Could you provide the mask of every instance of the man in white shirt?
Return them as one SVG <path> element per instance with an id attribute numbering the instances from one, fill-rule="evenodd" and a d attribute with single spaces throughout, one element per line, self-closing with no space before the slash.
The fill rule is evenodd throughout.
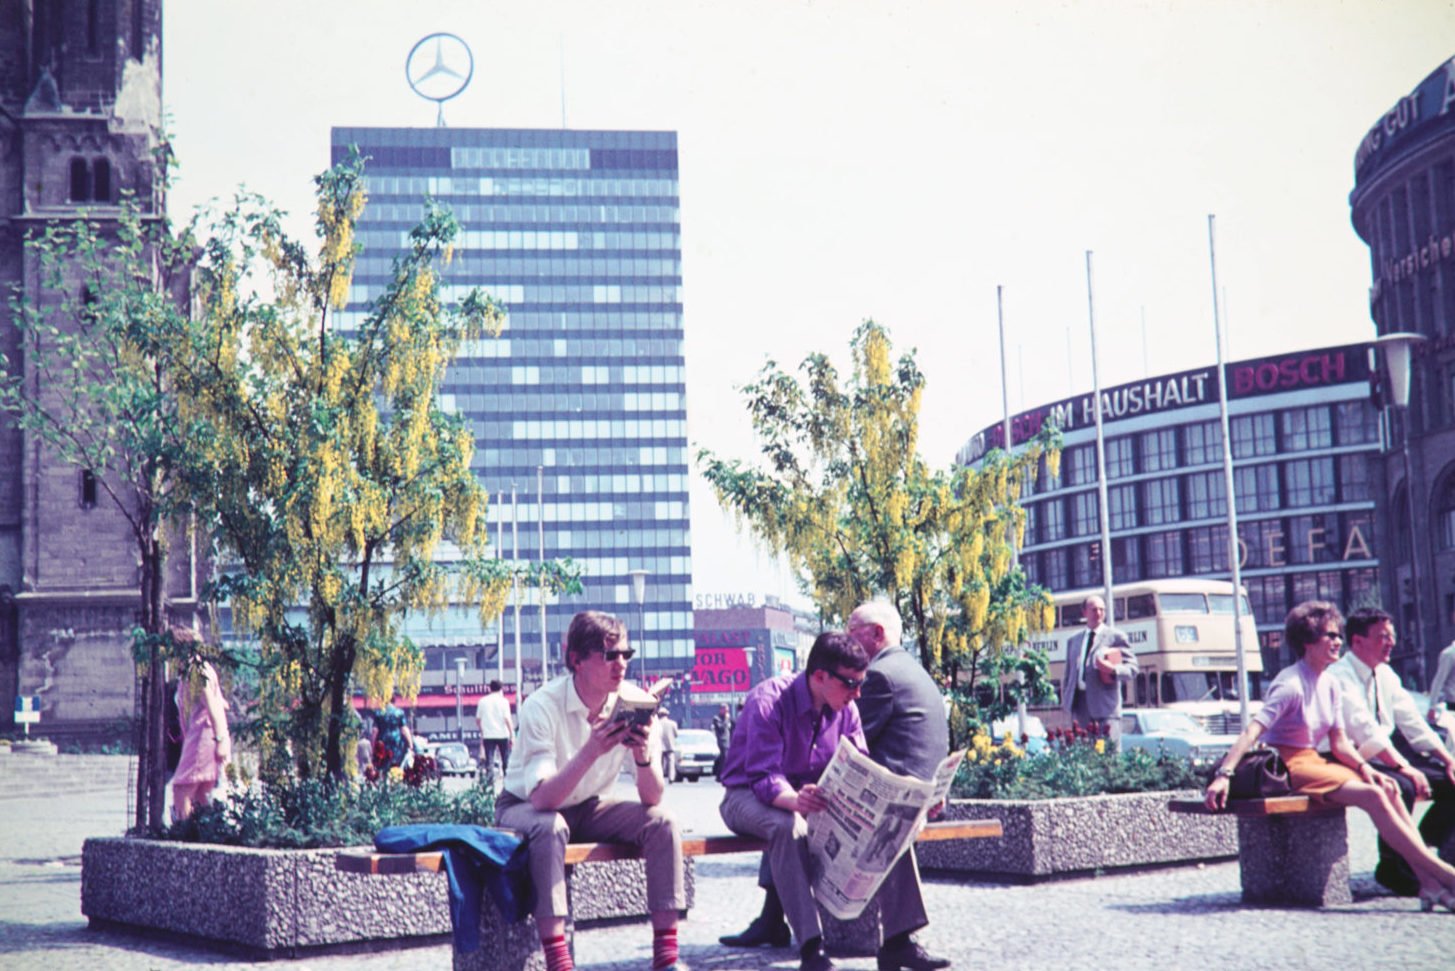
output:
<path id="1" fill-rule="evenodd" d="M 508 770 L 512 736 L 514 729 L 510 705 L 503 693 L 503 686 L 499 680 L 492 680 L 488 686 L 488 691 L 477 704 L 476 719 L 480 732 L 479 761 L 481 773 L 490 771 L 492 753 L 498 752 L 502 775 Z"/>
<path id="2" fill-rule="evenodd" d="M 565 647 L 566 673 L 532 694 L 520 707 L 517 748 L 497 803 L 497 824 L 521 832 L 527 840 L 531 875 L 537 899 L 535 914 L 549 971 L 570 971 L 574 967 L 564 935 L 567 904 L 564 853 L 569 840 L 631 843 L 639 848 L 646 863 L 648 904 L 653 932 L 653 971 L 677 967 L 677 913 L 686 906 L 680 832 L 674 816 L 659 805 L 665 789 L 652 725 L 628 729 L 626 722 L 608 720 L 634 651 L 629 647 L 625 625 L 614 616 L 594 611 L 576 614 L 569 627 Z M 639 802 L 607 798 L 630 755 Z"/>
<path id="3" fill-rule="evenodd" d="M 1388 663 L 1396 640 L 1391 616 L 1372 607 L 1355 610 L 1346 620 L 1346 639 L 1350 650 L 1327 670 L 1341 685 L 1344 721 L 1348 738 L 1363 758 L 1398 784 L 1407 809 L 1418 799 L 1434 799 L 1418 828 L 1424 841 L 1439 851 L 1455 831 L 1455 758 L 1443 745 Z M 1375 872 L 1376 881 L 1399 896 L 1414 896 L 1420 885 L 1403 860 L 1381 837 L 1379 844 L 1380 859 Z"/>
<path id="4" fill-rule="evenodd" d="M 1443 713 L 1446 707 L 1455 708 L 1455 642 L 1451 642 L 1439 655 L 1435 675 L 1429 686 L 1429 705 L 1428 719 L 1433 722 Z"/>

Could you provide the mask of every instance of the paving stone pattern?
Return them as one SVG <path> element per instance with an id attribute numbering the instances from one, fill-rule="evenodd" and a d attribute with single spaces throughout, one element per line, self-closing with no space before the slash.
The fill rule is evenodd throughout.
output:
<path id="1" fill-rule="evenodd" d="M 928 949 L 954 957 L 956 968 L 995 971 L 1083 968 L 1153 971 L 1214 967 L 1235 968 L 1434 971 L 1455 965 L 1455 914 L 1421 914 L 1416 901 L 1379 895 L 1370 877 L 1375 858 L 1373 831 L 1361 813 L 1349 817 L 1354 900 L 1322 911 L 1249 907 L 1241 904 L 1237 862 L 1177 867 L 1011 886 L 931 876 L 926 882 L 926 900 L 933 923 L 920 936 Z M 9 969 L 168 969 L 198 966 L 250 968 L 248 961 L 192 944 L 88 929 L 80 909 L 80 844 L 87 836 L 119 834 L 126 826 L 125 789 L 96 793 L 0 800 L 7 824 L 0 826 L 0 966 Z M 718 935 L 742 928 L 757 910 L 756 859 L 744 856 L 701 859 L 697 867 L 697 905 L 681 931 L 684 955 L 693 968 L 727 971 L 797 968 L 793 951 L 730 952 L 716 945 Z M 649 966 L 651 936 L 644 922 L 587 930 L 576 936 L 577 966 L 608 971 L 641 971 Z M 453 960 L 447 943 L 401 950 L 370 950 L 346 955 L 307 955 L 271 966 L 310 971 L 449 969 Z M 691 831 L 722 832 L 716 808 L 722 790 L 709 780 L 694 786 L 672 786 L 667 797 Z M 211 900 L 206 887 L 158 887 L 157 894 L 185 894 L 225 908 L 224 900 Z M 874 959 L 858 957 L 839 962 L 844 971 L 871 971 Z"/>

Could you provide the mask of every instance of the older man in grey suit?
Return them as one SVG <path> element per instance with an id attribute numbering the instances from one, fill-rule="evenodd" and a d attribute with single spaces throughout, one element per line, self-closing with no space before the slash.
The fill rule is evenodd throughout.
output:
<path id="1" fill-rule="evenodd" d="M 1093 595 L 1085 600 L 1082 608 L 1086 630 L 1072 637 L 1067 645 L 1067 656 L 1061 691 L 1062 708 L 1075 721 L 1088 727 L 1095 725 L 1106 735 L 1116 749 L 1120 749 L 1122 703 L 1121 684 L 1135 677 L 1139 670 L 1139 663 L 1125 633 L 1104 623 L 1106 615 L 1105 600 Z"/>
<path id="2" fill-rule="evenodd" d="M 920 663 L 901 646 L 902 622 L 897 610 L 887 602 L 873 601 L 856 607 L 849 620 L 849 634 L 864 647 L 871 659 L 857 704 L 871 758 L 895 772 L 928 780 L 948 752 L 949 734 L 943 695 Z M 884 938 L 876 959 L 879 971 L 931 971 L 951 966 L 949 960 L 929 955 L 910 935 L 928 924 L 912 845 L 889 871 L 878 893 Z M 788 934 L 775 888 L 768 886 L 763 913 L 744 932 L 719 939 L 728 946 L 787 946 Z"/>

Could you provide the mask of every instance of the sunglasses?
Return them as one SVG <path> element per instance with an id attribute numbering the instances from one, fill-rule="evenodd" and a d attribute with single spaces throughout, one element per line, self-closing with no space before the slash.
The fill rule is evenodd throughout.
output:
<path id="1" fill-rule="evenodd" d="M 848 677 L 828 669 L 827 673 L 837 680 L 846 688 L 851 691 L 860 689 L 864 683 L 865 678 L 854 678 Z"/>
<path id="2" fill-rule="evenodd" d="M 636 653 L 634 649 L 619 649 L 605 650 L 602 652 L 604 659 L 608 662 L 614 662 L 620 659 L 631 660 Z"/>

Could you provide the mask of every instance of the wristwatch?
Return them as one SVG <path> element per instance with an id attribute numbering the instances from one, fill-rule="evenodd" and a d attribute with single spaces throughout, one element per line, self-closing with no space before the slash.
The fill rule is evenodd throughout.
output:
<path id="1" fill-rule="evenodd" d="M 1217 769 L 1214 775 L 1224 778 L 1231 779 L 1235 773 L 1235 768 L 1223 766 Z"/>

